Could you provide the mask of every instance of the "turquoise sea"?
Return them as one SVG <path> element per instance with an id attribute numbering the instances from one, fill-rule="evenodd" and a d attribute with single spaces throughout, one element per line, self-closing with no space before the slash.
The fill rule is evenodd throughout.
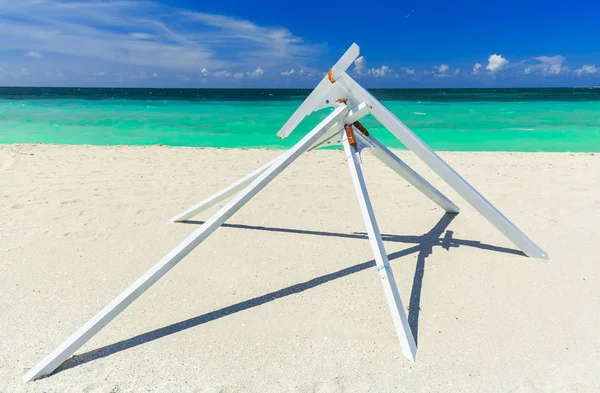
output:
<path id="1" fill-rule="evenodd" d="M 300 89 L 141 89 L 73 88 L 37 88 L 11 87 L 0 89 L 0 143 L 41 143 L 112 145 L 155 145 L 265 148 L 286 148 L 290 146 L 328 114 L 328 110 L 313 113 L 287 140 L 278 140 L 275 134 L 311 90 Z M 549 89 L 375 89 L 370 91 L 435 150 L 484 151 L 545 151 L 600 152 L 600 88 L 558 88 Z M 398 148 L 404 147 L 373 119 L 369 117 L 362 122 L 371 133 L 390 146 Z"/>

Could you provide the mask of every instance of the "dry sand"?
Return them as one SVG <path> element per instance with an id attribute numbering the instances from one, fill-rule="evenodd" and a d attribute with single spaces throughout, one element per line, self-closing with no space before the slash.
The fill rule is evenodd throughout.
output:
<path id="1" fill-rule="evenodd" d="M 153 147 L 103 147 L 35 145 L 0 145 L 0 392 L 331 392 L 600 392 L 600 155 L 583 154 L 442 153 L 443 157 L 550 255 L 550 262 L 526 258 L 503 236 L 409 153 L 398 153 L 462 208 L 460 215 L 446 218 L 441 210 L 366 152 L 363 168 L 400 291 L 418 335 L 418 351 L 415 365 L 403 359 L 375 268 L 342 151 L 314 151 L 301 158 L 86 345 L 51 377 L 23 386 L 21 376 L 208 218 L 215 208 L 187 224 L 170 224 L 169 218 L 264 163 L 279 152 L 266 150 L 230 150 Z"/>

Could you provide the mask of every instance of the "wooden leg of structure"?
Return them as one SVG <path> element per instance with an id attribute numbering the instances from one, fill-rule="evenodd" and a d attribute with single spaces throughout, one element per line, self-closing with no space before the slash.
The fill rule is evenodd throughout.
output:
<path id="1" fill-rule="evenodd" d="M 203 241 L 261 190 L 281 172 L 312 145 L 325 132 L 346 116 L 348 109 L 345 105 L 336 109 L 292 148 L 283 154 L 280 161 L 270 167 L 261 174 L 227 204 L 190 235 L 180 244 L 105 307 L 64 342 L 22 377 L 24 382 L 31 381 L 51 373 L 71 355 L 105 326 Z"/>
<path id="2" fill-rule="evenodd" d="M 367 232 L 379 275 L 382 281 L 386 298 L 392 317 L 397 335 L 400 341 L 403 355 L 413 363 L 416 355 L 416 345 L 397 287 L 381 237 L 370 200 L 355 148 L 351 146 L 346 135 L 341 135 L 347 162 L 349 166 L 352 179 Z"/>

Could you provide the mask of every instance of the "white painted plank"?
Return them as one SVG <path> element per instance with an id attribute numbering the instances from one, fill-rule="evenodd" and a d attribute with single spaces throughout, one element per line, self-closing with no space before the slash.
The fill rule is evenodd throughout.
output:
<path id="1" fill-rule="evenodd" d="M 184 221 L 219 203 L 220 202 L 234 195 L 248 184 L 280 159 L 284 155 L 280 155 L 266 164 L 252 172 L 243 178 L 239 180 L 206 199 L 191 207 L 170 220 L 172 222 L 179 222 Z"/>
<path id="2" fill-rule="evenodd" d="M 347 74 L 343 74 L 339 82 L 359 101 L 368 103 L 371 107 L 371 114 L 385 127 L 391 132 L 406 146 L 412 151 L 469 203 L 477 210 L 493 225 L 527 255 L 531 257 L 547 260 L 549 255 L 538 246 L 521 231 L 474 188 L 405 125 L 366 90 L 356 82 Z"/>
<path id="3" fill-rule="evenodd" d="M 331 68 L 334 79 L 337 80 L 353 63 L 357 59 L 360 54 L 360 50 L 359 46 L 354 42 L 349 48 L 340 58 L 332 68 Z"/>
<path id="4" fill-rule="evenodd" d="M 457 206 L 410 167 L 371 135 L 366 136 L 358 131 L 355 132 L 356 138 L 364 143 L 371 148 L 372 154 L 389 167 L 444 210 L 449 213 L 459 213 L 459 207 Z"/>
<path id="5" fill-rule="evenodd" d="M 345 105 L 336 109 L 292 148 L 286 152 L 280 161 L 265 171 L 226 205 L 216 213 L 141 277 L 85 324 L 63 343 L 22 377 L 25 383 L 49 374 L 53 371 L 86 342 L 92 337 L 180 261 L 244 205 L 292 162 L 310 147 L 321 135 L 344 117 L 349 110 Z"/>
<path id="6" fill-rule="evenodd" d="M 318 108 L 322 108 L 322 102 L 327 94 L 335 87 L 331 82 L 326 74 L 321 81 L 293 114 L 285 123 L 277 134 L 278 138 L 287 138 L 307 115 L 309 115 Z M 331 69 L 335 79 L 339 78 L 347 68 L 351 66 L 354 61 L 358 56 L 360 52 L 360 48 L 354 42 L 351 46 Z M 333 99 L 330 104 L 333 105 Z"/>
<path id="7" fill-rule="evenodd" d="M 412 362 L 414 362 L 416 354 L 416 345 L 397 287 L 381 237 L 370 200 L 358 158 L 357 158 L 355 150 L 349 143 L 345 134 L 341 132 L 341 137 L 354 186 L 372 250 L 376 262 L 377 270 L 382 281 L 387 302 L 391 313 L 395 328 L 404 356 Z"/>

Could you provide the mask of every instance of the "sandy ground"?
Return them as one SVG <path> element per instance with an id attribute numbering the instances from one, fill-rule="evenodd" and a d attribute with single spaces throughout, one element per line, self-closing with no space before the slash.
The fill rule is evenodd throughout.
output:
<path id="1" fill-rule="evenodd" d="M 51 376 L 23 386 L 21 376 L 208 218 L 216 207 L 185 224 L 170 224 L 169 218 L 240 177 L 279 153 L 267 150 L 229 150 L 156 147 L 111 147 L 24 145 L 0 146 L 0 392 L 367 392 L 600 392 L 600 154 L 444 153 L 440 154 L 551 256 L 549 262 L 527 258 L 410 153 L 398 153 L 462 208 L 460 215 L 450 217 L 366 152 L 363 166 L 385 245 L 419 345 L 416 364 L 403 359 L 375 267 L 342 151 L 314 151 L 301 158 L 88 343 Z"/>

